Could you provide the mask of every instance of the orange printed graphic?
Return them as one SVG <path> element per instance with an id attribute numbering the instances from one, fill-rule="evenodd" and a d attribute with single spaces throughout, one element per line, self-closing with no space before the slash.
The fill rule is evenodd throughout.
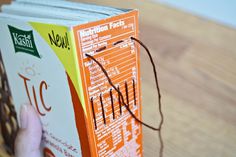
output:
<path id="1" fill-rule="evenodd" d="M 55 157 L 55 156 L 51 150 L 47 148 L 44 148 L 43 152 L 44 156 L 45 157 Z"/>

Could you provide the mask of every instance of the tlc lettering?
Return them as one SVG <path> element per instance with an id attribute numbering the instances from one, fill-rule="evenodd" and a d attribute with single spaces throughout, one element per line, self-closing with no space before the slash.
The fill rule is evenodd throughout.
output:
<path id="1" fill-rule="evenodd" d="M 35 87 L 35 86 L 36 85 L 31 85 L 30 87 L 29 82 L 32 80 L 18 73 L 19 77 L 23 79 L 23 81 L 27 95 L 29 99 L 31 105 L 36 107 L 36 108 L 38 112 L 41 116 L 45 116 L 46 114 L 46 112 L 50 112 L 51 110 L 51 106 L 46 105 L 44 99 L 43 94 L 44 96 L 44 94 L 48 88 L 48 87 L 47 83 L 43 80 L 41 81 L 39 85 L 36 86 L 37 87 L 39 87 L 39 92 L 36 92 Z M 40 103 L 39 103 L 37 98 L 39 97 Z M 42 108 L 43 108 L 43 111 L 39 109 Z M 34 105 L 32 101 L 32 100 L 34 100 Z M 32 97 L 30 96 L 33 95 Z M 38 95 L 36 94 L 38 93 Z"/>

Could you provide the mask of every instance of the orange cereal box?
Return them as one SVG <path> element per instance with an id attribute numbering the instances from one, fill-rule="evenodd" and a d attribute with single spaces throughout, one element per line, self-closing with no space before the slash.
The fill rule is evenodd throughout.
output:
<path id="1" fill-rule="evenodd" d="M 128 106 L 130 110 L 137 118 L 141 119 L 141 101 L 139 48 L 130 37 L 138 38 L 138 11 L 91 5 L 87 4 L 70 2 L 60 2 L 50 3 L 46 1 L 39 2 L 35 1 L 20 0 L 13 3 L 11 7 L 6 6 L 0 16 L 0 23 L 1 41 L 0 46 L 3 65 L 8 84 L 9 84 L 8 95 L 11 99 L 11 104 L 14 104 L 15 120 L 19 119 L 19 114 L 20 106 L 24 104 L 31 104 L 35 108 L 39 115 L 43 126 L 42 151 L 42 156 L 59 157 L 143 157 L 142 138 L 142 126 L 131 115 L 122 102 L 117 90 L 122 93 L 124 101 Z M 34 11 L 31 16 L 24 7 L 28 5 L 32 7 Z M 64 11 L 63 19 L 56 17 Z M 106 70 L 107 76 L 98 64 L 99 63 Z M 51 10 L 58 13 L 48 15 Z M 114 87 L 109 83 L 108 76 L 113 83 Z M 98 63 L 96 62 L 88 56 L 92 56 Z M 74 11 L 70 11 L 69 7 L 74 8 Z M 36 12 L 39 7 L 42 12 Z M 64 9 L 59 7 L 64 5 Z M 14 127 L 18 128 L 17 123 Z M 86 7 L 89 8 L 86 12 Z"/>

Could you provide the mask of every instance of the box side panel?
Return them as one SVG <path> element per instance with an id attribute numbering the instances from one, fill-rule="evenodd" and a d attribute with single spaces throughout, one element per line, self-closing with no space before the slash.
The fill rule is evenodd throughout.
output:
<path id="1" fill-rule="evenodd" d="M 95 22 L 75 27 L 74 28 L 74 34 L 77 50 L 78 58 L 82 80 L 82 84 L 87 114 L 89 138 L 93 156 L 105 157 L 115 156 L 124 157 L 122 156 L 137 157 L 142 156 L 142 126 L 132 117 L 123 103 L 117 92 L 108 82 L 106 77 L 99 66 L 90 58 L 86 57 L 86 53 L 92 56 L 104 67 L 116 88 L 118 88 L 122 94 L 125 102 L 136 117 L 141 119 L 141 101 L 140 78 L 139 47 L 129 37 L 138 37 L 138 11 L 131 11 L 131 12 Z"/>

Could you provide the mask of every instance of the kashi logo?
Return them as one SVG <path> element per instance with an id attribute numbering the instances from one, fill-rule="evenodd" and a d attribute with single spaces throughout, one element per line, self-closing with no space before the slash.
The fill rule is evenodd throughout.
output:
<path id="1" fill-rule="evenodd" d="M 18 52 L 26 53 L 37 57 L 40 58 L 40 56 L 37 50 L 34 40 L 33 35 L 33 31 L 26 31 L 18 29 L 12 26 L 8 25 L 9 30 L 12 38 L 16 54 Z"/>

